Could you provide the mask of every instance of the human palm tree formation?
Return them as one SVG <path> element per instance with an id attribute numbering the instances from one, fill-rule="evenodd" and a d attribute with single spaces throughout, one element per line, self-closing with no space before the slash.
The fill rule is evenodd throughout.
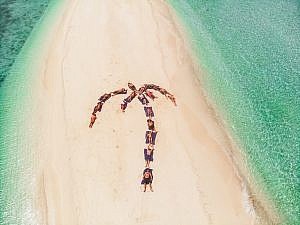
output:
<path id="1" fill-rule="evenodd" d="M 147 118 L 147 123 L 148 129 L 145 135 L 145 142 L 146 146 L 144 149 L 145 169 L 143 171 L 143 175 L 141 183 L 144 187 L 144 191 L 145 193 L 148 185 L 149 185 L 151 191 L 153 191 L 152 187 L 153 175 L 152 169 L 150 167 L 150 162 L 153 162 L 153 155 L 155 143 L 157 132 L 155 128 L 154 121 L 154 113 L 152 108 L 149 104 L 149 97 L 153 102 L 156 97 L 150 89 L 160 92 L 163 95 L 168 99 L 172 101 L 175 106 L 177 106 L 175 97 L 165 89 L 153 84 L 145 84 L 138 89 L 132 83 L 128 83 L 128 88 L 132 91 L 129 96 L 124 99 L 121 104 L 121 109 L 124 113 L 128 104 L 138 95 L 138 99 L 144 107 L 145 114 Z M 104 104 L 110 97 L 121 94 L 127 94 L 127 89 L 122 88 L 115 91 L 108 93 L 103 94 L 98 100 L 98 102 L 94 108 L 91 117 L 89 127 L 92 128 L 97 118 L 96 113 L 101 111 Z"/>

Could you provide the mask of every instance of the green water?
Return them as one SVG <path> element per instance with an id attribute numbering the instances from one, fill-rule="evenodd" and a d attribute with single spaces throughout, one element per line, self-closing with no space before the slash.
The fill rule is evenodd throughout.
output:
<path id="1" fill-rule="evenodd" d="M 43 14 L 48 5 L 50 0 L 11 0 L 0 0 L 0 86 L 5 78 L 9 73 L 9 71 L 19 53 L 32 30 L 35 25 Z"/>
<path id="2" fill-rule="evenodd" d="M 0 225 L 27 225 L 41 224 L 42 218 L 41 212 L 37 210 L 37 178 L 35 172 L 35 168 L 38 162 L 36 160 L 37 156 L 35 150 L 38 141 L 37 134 L 40 132 L 37 127 L 35 119 L 32 115 L 38 108 L 36 98 L 35 85 L 38 73 L 36 73 L 41 57 L 42 46 L 48 31 L 48 26 L 51 26 L 55 18 L 58 8 L 63 1 L 49 0 L 29 1 L 23 0 L 7 1 L 0 1 L 0 29 L 1 33 L 0 40 L 0 75 L 1 79 L 0 90 L 0 107 L 1 112 L 0 117 Z"/>
<path id="3" fill-rule="evenodd" d="M 169 0 L 190 34 L 191 40 L 202 69 L 206 72 L 204 76 L 200 78 L 204 84 L 206 91 L 218 109 L 247 158 L 247 164 L 251 172 L 257 179 L 262 190 L 274 203 L 282 219 L 282 224 L 295 225 L 300 224 L 300 88 L 300 2 L 295 0 L 246 0 L 242 1 L 234 0 Z"/>

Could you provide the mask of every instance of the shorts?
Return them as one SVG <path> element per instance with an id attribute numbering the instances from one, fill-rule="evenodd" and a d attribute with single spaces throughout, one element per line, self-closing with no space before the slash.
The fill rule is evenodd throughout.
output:
<path id="1" fill-rule="evenodd" d="M 147 149 L 144 149 L 144 157 L 145 161 L 153 161 L 153 151 L 149 156 L 147 153 Z"/>
<path id="2" fill-rule="evenodd" d="M 147 184 L 145 185 L 149 184 L 152 184 L 152 179 L 150 178 L 144 178 L 141 182 L 141 184 Z"/>
<path id="3" fill-rule="evenodd" d="M 146 117 L 154 117 L 154 113 L 152 107 L 145 106 L 144 109 Z"/>

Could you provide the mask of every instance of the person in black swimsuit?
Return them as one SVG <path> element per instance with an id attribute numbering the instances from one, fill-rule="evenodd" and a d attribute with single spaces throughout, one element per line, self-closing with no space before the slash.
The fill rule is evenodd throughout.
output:
<path id="1" fill-rule="evenodd" d="M 109 94 L 106 93 L 103 95 L 98 99 L 100 103 L 101 102 L 104 103 L 106 101 L 112 96 L 110 92 Z"/>
<path id="2" fill-rule="evenodd" d="M 136 85 L 131 84 L 133 83 L 128 82 L 128 87 L 133 91 L 137 91 L 137 90 L 135 86 Z"/>
<path id="3" fill-rule="evenodd" d="M 150 162 L 153 162 L 153 153 L 154 149 L 152 144 L 149 144 L 147 148 L 145 149 L 144 150 L 144 154 L 145 164 L 146 162 L 145 167 L 149 167 L 150 166 Z"/>
<path id="4" fill-rule="evenodd" d="M 153 192 L 152 184 L 153 178 L 152 169 L 148 168 L 146 168 L 143 173 L 143 177 L 141 183 L 143 186 L 144 184 L 144 192 L 146 192 L 147 186 L 148 184 L 149 186 L 151 191 Z"/>
<path id="5" fill-rule="evenodd" d="M 159 91 L 160 87 L 158 85 L 150 84 L 144 84 L 144 88 L 145 86 L 146 90 L 148 89 L 152 89 L 158 91 Z"/>
<path id="6" fill-rule="evenodd" d="M 138 97 L 139 101 L 143 104 L 141 105 L 148 105 L 149 103 L 149 101 L 144 94 L 140 94 Z"/>
<path id="7" fill-rule="evenodd" d="M 127 94 L 127 89 L 123 88 L 120 89 L 112 92 L 111 91 L 111 95 L 114 96 L 120 94 Z"/>
<path id="8" fill-rule="evenodd" d="M 125 111 L 125 110 L 127 107 L 128 103 L 129 103 L 135 98 L 137 94 L 136 91 L 133 91 L 128 97 L 123 100 L 123 103 L 121 103 L 121 109 L 124 113 Z"/>

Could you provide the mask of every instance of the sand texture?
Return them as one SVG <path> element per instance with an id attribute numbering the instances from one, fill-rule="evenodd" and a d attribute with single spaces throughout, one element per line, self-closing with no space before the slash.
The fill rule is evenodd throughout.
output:
<path id="1" fill-rule="evenodd" d="M 182 37 L 168 7 L 164 1 L 128 0 L 109 0 L 105 1 L 91 0 L 74 0 L 68 2 L 63 16 L 53 35 L 40 76 L 39 86 L 41 90 L 40 110 L 38 116 L 41 129 L 39 152 L 41 162 L 40 175 L 40 191 L 42 195 L 39 202 L 43 224 L 54 225 L 130 225 L 138 224 L 150 225 L 198 225 L 215 224 L 242 225 L 253 224 L 254 218 L 245 207 L 245 196 L 241 181 L 236 174 L 229 158 L 225 152 L 232 147 L 223 129 L 215 118 L 213 110 L 208 105 L 197 81 L 194 68 Z M 140 182 L 145 163 L 143 158 L 144 136 L 146 129 L 146 120 L 143 108 L 136 98 L 123 114 L 120 109 L 120 103 L 125 96 L 114 96 L 105 104 L 92 129 L 88 128 L 91 113 L 100 95 L 126 86 L 128 81 L 139 87 L 145 83 L 153 83 L 164 87 L 176 96 L 178 104 L 177 108 L 161 94 L 155 93 L 159 98 L 151 103 L 155 113 L 155 121 L 158 132 L 152 167 L 154 171 L 153 192 L 142 192 Z"/>

